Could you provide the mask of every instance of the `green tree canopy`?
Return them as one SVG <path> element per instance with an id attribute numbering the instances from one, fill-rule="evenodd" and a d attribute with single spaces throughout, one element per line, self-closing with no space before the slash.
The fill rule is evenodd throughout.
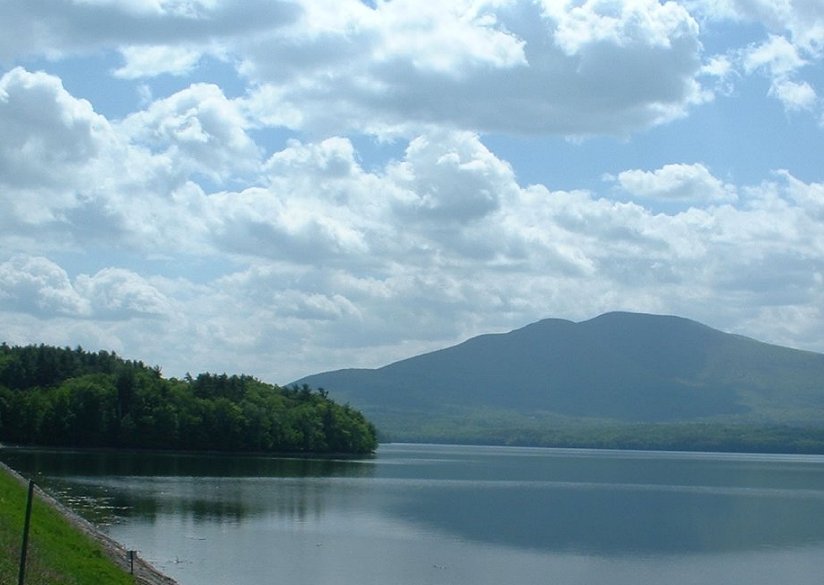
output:
<path id="1" fill-rule="evenodd" d="M 207 374 L 165 379 L 158 368 L 120 358 L 114 353 L 45 346 L 11 347 L 4 343 L 0 347 L 0 441 L 30 445 L 267 452 L 342 453 L 370 453 L 377 447 L 375 428 L 359 411 L 332 401 L 322 389 L 316 391 L 307 386 L 284 388 L 245 375 Z"/>

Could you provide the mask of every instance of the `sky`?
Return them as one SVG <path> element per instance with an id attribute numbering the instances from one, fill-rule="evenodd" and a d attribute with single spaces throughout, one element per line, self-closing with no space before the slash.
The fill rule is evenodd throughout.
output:
<path id="1" fill-rule="evenodd" d="M 244 373 L 281 385 L 313 373 L 348 367 L 377 367 L 482 334 L 508 331 L 547 317 L 582 321 L 615 310 L 680 315 L 718 329 L 800 349 L 824 353 L 824 2 L 820 0 L 457 0 L 431 3 L 418 0 L 0 0 L 0 340 L 12 344 L 40 343 L 107 351 L 160 367 L 167 377 L 209 372 Z"/>

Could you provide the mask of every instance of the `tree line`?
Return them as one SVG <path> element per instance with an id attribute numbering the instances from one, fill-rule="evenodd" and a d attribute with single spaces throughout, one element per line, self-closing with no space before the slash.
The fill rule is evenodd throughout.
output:
<path id="1" fill-rule="evenodd" d="M 416 433 L 416 429 L 405 429 L 396 434 L 382 437 L 385 441 L 426 442 L 563 448 L 694 451 L 719 452 L 824 454 L 824 427 L 787 423 L 773 424 L 706 422 L 641 423 L 579 422 L 548 423 L 539 421 L 532 425 L 513 426 L 505 422 L 497 426 L 488 423 L 486 427 L 463 425 L 444 420 L 435 422 L 426 427 L 426 434 Z"/>
<path id="2" fill-rule="evenodd" d="M 42 345 L 12 346 L 2 343 L 0 347 L 0 441 L 13 444 L 52 446 L 225 451 L 239 452 L 370 453 L 377 447 L 376 429 L 359 411 L 331 400 L 323 389 L 314 390 L 308 387 L 281 387 L 263 382 L 251 376 L 202 373 L 195 378 L 187 374 L 183 379 L 164 378 L 159 367 L 150 367 L 142 362 L 122 359 L 113 352 L 88 352 L 79 347 L 74 349 Z"/>

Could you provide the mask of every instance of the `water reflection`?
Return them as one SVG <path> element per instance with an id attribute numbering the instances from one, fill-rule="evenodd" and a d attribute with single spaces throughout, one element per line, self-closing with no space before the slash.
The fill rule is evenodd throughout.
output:
<path id="1" fill-rule="evenodd" d="M 414 523 L 427 525 L 430 529 L 449 533 L 463 539 L 529 549 L 603 555 L 693 553 L 712 553 L 792 547 L 824 542 L 824 498 L 781 493 L 746 494 L 740 492 L 636 489 L 612 486 L 535 484 L 527 485 L 433 487 L 425 493 L 394 500 L 392 513 Z"/>
<path id="2" fill-rule="evenodd" d="M 52 476 L 101 476 L 194 477 L 258 477 L 365 476 L 371 473 L 370 459 L 288 458 L 260 456 L 243 456 L 219 454 L 214 455 L 146 452 L 80 451 L 13 448 L 2 448 L 0 452 L 0 458 L 9 465 L 27 474 L 42 474 Z"/>
<path id="3" fill-rule="evenodd" d="M 792 548 L 824 543 L 824 458 L 800 457 L 548 450 L 528 449 L 496 449 L 406 446 L 397 448 L 400 477 L 417 478 L 417 488 L 389 501 L 392 516 L 465 540 L 546 552 L 570 552 L 603 556 L 720 553 Z"/>
<path id="4" fill-rule="evenodd" d="M 300 521 L 322 517 L 328 497 L 340 496 L 342 489 L 329 483 L 334 477 L 354 478 L 369 477 L 374 469 L 369 460 L 275 458 L 269 457 L 150 453 L 127 453 L 22 449 L 0 449 L 0 459 L 23 474 L 31 477 L 89 520 L 100 526 L 108 526 L 137 520 L 151 523 L 164 514 L 196 522 L 239 523 L 251 518 L 271 514 Z"/>
<path id="5" fill-rule="evenodd" d="M 741 553 L 824 545 L 824 459 L 806 458 L 794 459 L 697 455 L 643 454 L 398 446 L 383 448 L 375 460 L 296 459 L 158 454 L 71 453 L 52 451 L 0 450 L 0 458 L 16 468 L 39 479 L 97 524 L 162 525 L 164 518 L 185 526 L 228 525 L 249 529 L 262 526 L 287 532 L 311 524 L 314 531 L 349 531 L 384 540 L 386 525 L 399 535 L 405 531 L 436 542 L 440 539 L 543 553 L 570 553 L 608 557 Z"/>

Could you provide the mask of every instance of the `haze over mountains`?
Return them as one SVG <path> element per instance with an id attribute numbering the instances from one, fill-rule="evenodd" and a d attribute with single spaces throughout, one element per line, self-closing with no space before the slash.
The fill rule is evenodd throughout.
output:
<path id="1" fill-rule="evenodd" d="M 348 369 L 317 374 L 297 381 L 328 390 L 332 397 L 362 410 L 389 438 L 408 440 L 492 440 L 507 442 L 520 433 L 579 426 L 709 423 L 760 425 L 821 425 L 824 420 L 824 355 L 766 344 L 745 337 L 724 333 L 685 318 L 631 313 L 608 313 L 581 323 L 549 318 L 505 334 L 482 335 L 448 348 L 403 360 L 377 369 Z"/>

